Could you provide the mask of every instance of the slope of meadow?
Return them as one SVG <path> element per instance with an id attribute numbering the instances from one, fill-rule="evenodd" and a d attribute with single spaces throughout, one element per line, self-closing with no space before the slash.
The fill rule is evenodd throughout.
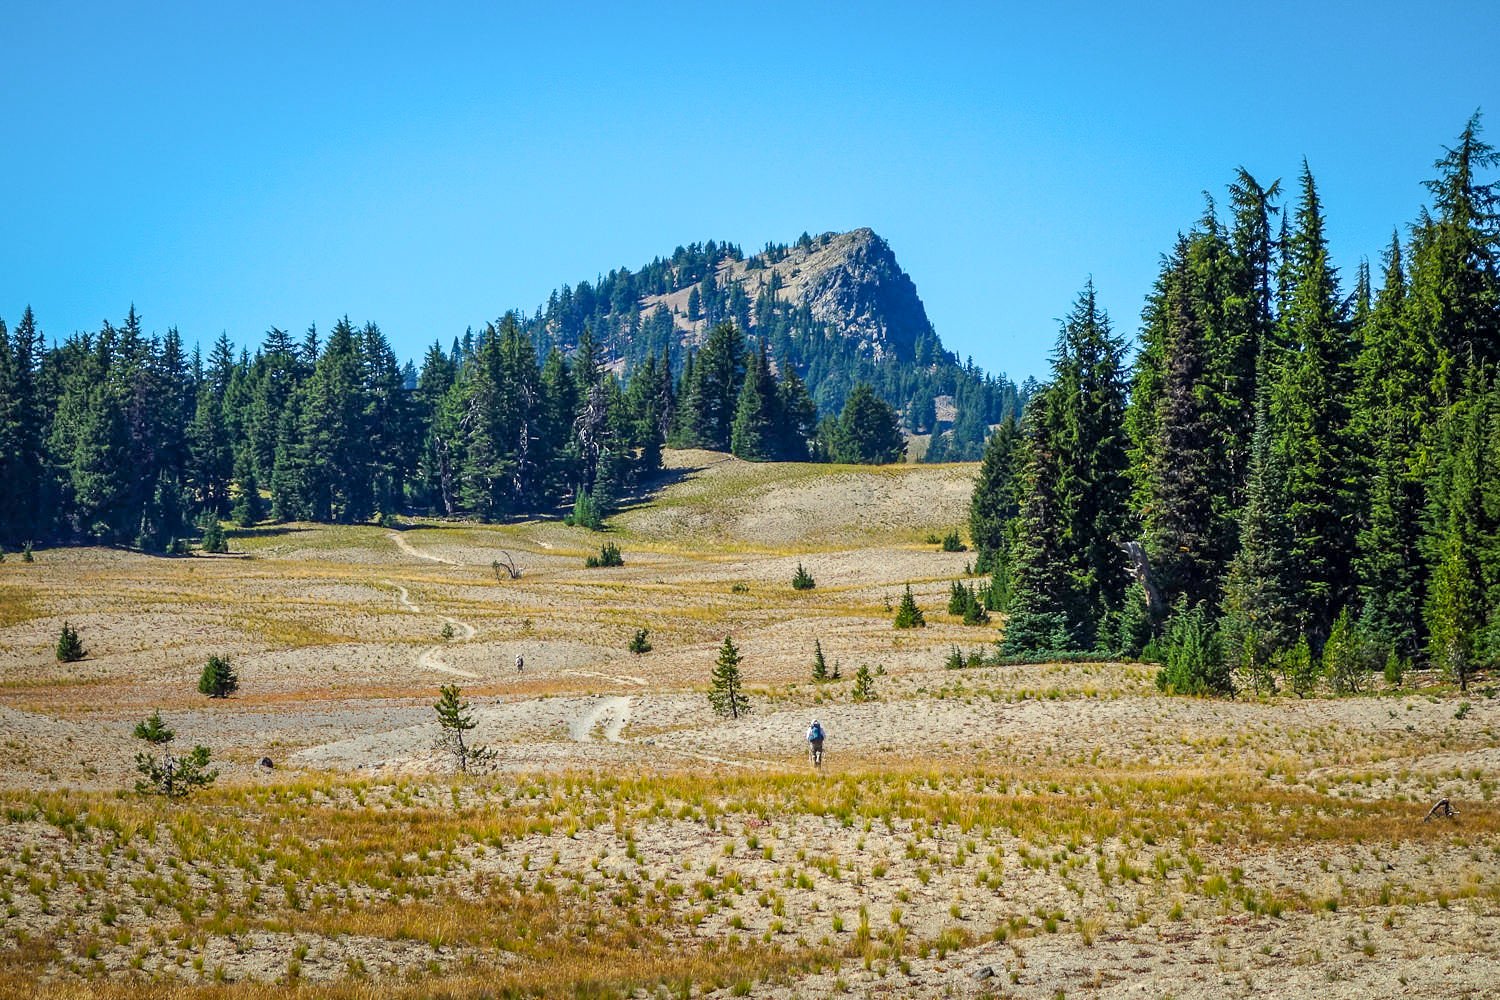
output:
<path id="1" fill-rule="evenodd" d="M 402 530 L 286 524 L 238 534 L 231 543 L 244 558 L 160 559 L 101 549 L 41 551 L 35 564 L 0 563 L 0 996 L 274 996 L 291 983 L 314 996 L 1028 996 L 1483 996 L 1500 977 L 1499 703 L 1483 690 L 1463 698 L 1433 682 L 1339 699 L 1209 701 L 1158 696 L 1148 666 L 1115 663 L 943 668 L 950 648 L 986 649 L 1003 626 L 966 627 L 943 612 L 950 580 L 963 577 L 969 558 L 923 541 L 962 523 L 974 466 L 858 468 L 746 464 L 713 453 L 675 452 L 659 492 L 617 515 L 607 536 L 541 521 L 489 526 L 419 520 Z M 210 745 L 223 771 L 217 787 L 179 804 L 122 793 L 133 782 L 131 726 L 157 706 L 184 742 Z M 461 683 L 480 723 L 473 736 L 498 750 L 494 773 L 458 780 L 433 752 L 436 687 Z M 702 692 L 725 634 L 740 647 L 754 711 L 738 722 L 715 719 Z M 234 698 L 210 702 L 195 690 L 207 654 L 231 655 L 243 684 Z M 78 664 L 56 664 L 50 647 L 64 619 L 78 627 L 91 654 Z M 827 767 L 810 772 L 801 733 L 815 714 L 830 732 Z M 929 627 L 897 632 L 888 610 L 910 583 Z M 625 567 L 585 570 L 582 559 L 608 538 L 622 547 Z M 807 678 L 815 639 L 842 678 L 819 686 Z M 850 679 L 862 663 L 875 671 L 876 701 L 853 702 Z M 1458 817 L 1421 821 L 1437 797 L 1451 797 Z M 818 581 L 811 592 L 789 588 L 799 561 Z M 625 651 L 636 628 L 650 629 L 651 653 Z M 517 581 L 492 569 L 503 554 L 524 569 Z"/>

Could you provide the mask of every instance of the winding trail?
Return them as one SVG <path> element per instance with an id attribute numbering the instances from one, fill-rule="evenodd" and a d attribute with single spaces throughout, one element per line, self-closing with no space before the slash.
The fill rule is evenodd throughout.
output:
<path id="1" fill-rule="evenodd" d="M 437 644 L 426 649 L 418 656 L 417 663 L 418 667 L 472 680 L 480 680 L 480 675 L 451 666 L 442 661 L 441 654 L 446 644 Z M 457 641 L 461 642 L 471 640 L 478 631 L 471 625 L 449 616 L 437 614 L 440 619 L 462 631 L 463 635 Z M 422 609 L 412 601 L 406 588 L 390 580 L 381 581 L 398 590 L 400 603 L 408 610 L 414 613 L 421 613 Z"/>
<path id="2" fill-rule="evenodd" d="M 593 742 L 593 730 L 603 722 L 603 735 L 606 742 L 621 743 L 621 735 L 630 718 L 632 698 L 617 696 L 600 699 L 588 712 L 570 721 L 569 726 L 570 737 L 576 742 Z"/>
<path id="3" fill-rule="evenodd" d="M 458 562 L 422 552 L 411 545 L 400 532 L 388 532 L 387 537 L 403 552 L 416 558 L 452 566 L 460 566 Z"/>

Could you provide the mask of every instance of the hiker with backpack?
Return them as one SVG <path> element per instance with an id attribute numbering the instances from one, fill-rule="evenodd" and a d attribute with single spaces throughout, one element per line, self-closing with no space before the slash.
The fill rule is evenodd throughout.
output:
<path id="1" fill-rule="evenodd" d="M 823 748 L 825 733 L 818 719 L 814 719 L 808 729 L 806 738 L 810 746 L 813 765 L 817 767 L 821 767 L 823 756 Z"/>

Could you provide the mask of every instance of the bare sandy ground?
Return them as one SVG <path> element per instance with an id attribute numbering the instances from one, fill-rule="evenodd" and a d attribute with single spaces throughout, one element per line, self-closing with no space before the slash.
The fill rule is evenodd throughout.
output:
<path id="1" fill-rule="evenodd" d="M 965 577 L 971 553 L 942 553 L 924 539 L 963 524 L 974 466 L 867 470 L 752 465 L 707 452 L 676 452 L 658 496 L 621 513 L 604 536 L 546 521 L 490 526 L 426 520 L 395 532 L 372 527 L 280 526 L 235 536 L 244 560 L 159 559 L 106 550 L 43 551 L 35 564 L 0 563 L 0 798 L 64 789 L 122 790 L 134 781 L 132 726 L 157 707 L 185 745 L 210 745 L 225 784 L 272 788 L 288 782 L 449 783 L 431 705 L 441 684 L 459 683 L 476 714 L 472 741 L 495 748 L 498 789 L 534 776 L 763 776 L 790 783 L 896 774 L 958 796 L 996 784 L 1039 803 L 1083 798 L 1113 810 L 1112 789 L 1221 782 L 1262 795 L 1266 814 L 1383 808 L 1379 836 L 1264 843 L 1113 842 L 1040 844 L 998 833 L 960 853 L 964 832 L 741 811 L 717 823 L 665 814 L 640 824 L 629 847 L 604 828 L 534 837 L 465 857 L 466 871 L 531 886 L 540 875 L 522 859 L 550 855 L 584 884 L 608 877 L 684 886 L 677 913 L 685 942 L 740 936 L 799 946 L 848 940 L 863 906 L 878 940 L 901 927 L 905 951 L 811 975 L 746 984 L 753 996 L 1469 996 L 1489 996 L 1500 979 L 1500 856 L 1494 800 L 1500 781 L 1500 702 L 1484 681 L 1464 696 L 1422 676 L 1402 690 L 1346 698 L 1203 700 L 1160 697 L 1151 666 L 1111 663 L 943 669 L 950 649 L 992 651 L 1003 624 L 967 628 L 944 613 L 950 580 Z M 396 977 L 465 960 L 417 942 L 259 932 L 201 943 L 204 965 L 271 982 L 297 949 L 309 981 L 338 980 L 356 959 Z M 704 693 L 724 637 L 738 645 L 753 711 L 740 721 L 715 717 Z M 69 859 L 103 870 L 118 862 L 80 856 L 40 820 L 0 825 L 0 855 Z M 97 914 L 98 899 L 53 914 L 14 892 L 8 924 L 50 934 Z M 198 695 L 195 682 L 209 653 L 232 657 L 242 689 L 223 702 Z M 738 872 L 760 890 L 694 899 L 709 866 Z M 79 664 L 56 664 L 50 648 L 64 620 L 79 628 L 90 655 Z M 909 584 L 929 622 L 922 630 L 893 630 L 891 609 Z M 802 733 L 815 716 L 830 734 L 825 772 L 811 774 Z M 1235 902 L 1239 886 L 1294 902 L 1275 917 Z M 621 545 L 626 566 L 600 570 L 582 565 L 606 538 Z M 1171 863 L 1154 881 L 1108 876 L 1121 860 L 1147 869 L 1159 853 Z M 1425 826 L 1420 817 L 1439 796 L 1460 806 L 1459 818 Z M 875 672 L 876 700 L 855 702 L 851 682 L 861 664 Z M 841 678 L 823 685 L 809 680 L 815 641 Z M 120 945 L 100 959 L 107 971 L 124 969 L 130 950 Z M 1218 895 L 1201 887 L 1214 871 L 1240 880 Z M 789 588 L 798 563 L 818 581 L 811 592 Z M 643 627 L 655 648 L 636 656 L 625 645 Z M 516 581 L 491 566 L 505 555 L 524 571 Z M 1027 927 L 998 942 L 994 928 L 1024 917 Z M 1190 880 L 1180 865 L 1191 853 L 1208 867 Z M 192 979 L 191 966 L 166 965 L 157 972 Z M 1321 896 L 1345 901 L 1335 910 L 1304 905 Z M 834 877 L 806 866 L 835 856 Z M 1185 816 L 1215 807 L 1175 801 Z M 755 902 L 773 888 L 781 903 Z"/>

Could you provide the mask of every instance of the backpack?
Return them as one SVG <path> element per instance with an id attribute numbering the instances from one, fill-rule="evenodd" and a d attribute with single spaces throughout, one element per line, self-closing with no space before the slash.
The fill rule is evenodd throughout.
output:
<path id="1" fill-rule="evenodd" d="M 815 724 L 809 729 L 809 740 L 820 740 L 824 738 L 824 734 L 821 725 Z"/>

